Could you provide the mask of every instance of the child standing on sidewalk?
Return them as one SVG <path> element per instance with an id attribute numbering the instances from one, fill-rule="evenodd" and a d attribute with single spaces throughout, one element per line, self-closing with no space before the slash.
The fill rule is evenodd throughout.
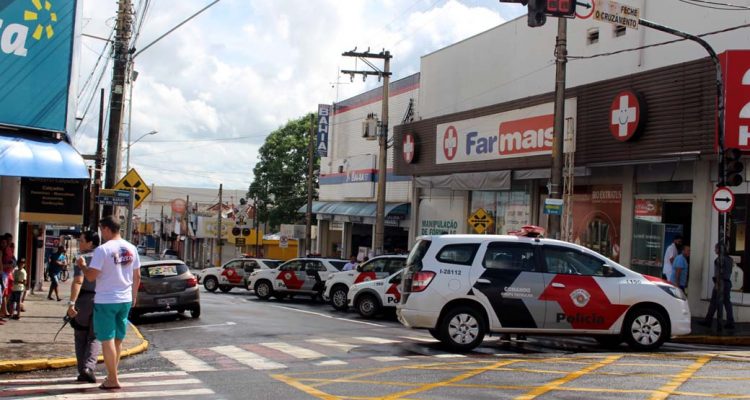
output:
<path id="1" fill-rule="evenodd" d="M 11 318 L 18 321 L 20 317 L 22 296 L 25 291 L 25 284 L 27 277 L 25 266 L 25 260 L 23 258 L 19 260 L 17 265 L 13 272 L 13 281 L 12 292 L 10 298 L 10 314 L 16 313 Z"/>

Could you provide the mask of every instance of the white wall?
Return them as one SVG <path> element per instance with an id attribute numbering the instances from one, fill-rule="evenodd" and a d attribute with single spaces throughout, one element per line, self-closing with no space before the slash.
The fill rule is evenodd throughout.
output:
<path id="1" fill-rule="evenodd" d="M 332 129 L 329 138 L 329 156 L 321 158 L 321 175 L 333 174 L 338 173 L 338 168 L 347 158 L 367 154 L 378 155 L 378 141 L 362 138 L 362 123 L 369 113 L 374 113 L 380 116 L 382 104 L 380 100 L 355 108 L 337 113 L 332 117 L 331 122 Z M 411 98 L 415 100 L 415 110 L 420 90 L 416 88 L 402 93 L 390 96 L 389 111 L 389 137 L 393 136 L 393 127 L 401 124 Z M 386 202 L 408 202 L 410 198 L 411 186 L 410 181 L 399 181 L 397 182 L 388 182 L 386 188 Z M 320 184 L 319 199 L 323 201 L 346 201 L 351 200 L 345 191 L 345 185 L 334 185 Z M 388 152 L 388 169 L 393 168 L 393 151 L 391 147 Z M 368 198 L 358 198 L 357 201 L 376 201 L 375 196 Z"/>
<path id="2" fill-rule="evenodd" d="M 553 54 L 557 29 L 556 18 L 549 18 L 542 28 L 529 28 L 524 16 L 425 56 L 421 59 L 421 85 L 418 117 L 426 118 L 463 111 L 553 91 L 555 70 Z M 614 37 L 614 25 L 591 20 L 568 20 L 568 54 L 571 58 L 567 70 L 567 86 L 572 87 L 653 69 L 700 58 L 708 57 L 706 51 L 695 42 L 684 42 L 611 56 L 574 61 L 573 56 L 587 56 L 671 40 L 676 37 L 643 27 L 636 30 L 628 30 L 624 36 Z M 619 0 L 619 2 L 641 7 L 642 18 L 691 33 L 698 34 L 750 23 L 750 13 L 713 10 L 686 4 L 675 0 Z M 741 29 L 731 32 L 705 37 L 718 53 L 728 49 L 747 48 L 750 41 L 750 29 Z M 599 28 L 599 43 L 587 45 L 587 30 Z"/>

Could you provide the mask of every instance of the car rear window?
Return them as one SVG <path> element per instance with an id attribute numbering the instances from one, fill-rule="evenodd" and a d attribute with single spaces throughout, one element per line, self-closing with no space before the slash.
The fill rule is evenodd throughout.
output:
<path id="1" fill-rule="evenodd" d="M 475 255 L 479 247 L 479 244 L 471 243 L 466 243 L 462 244 L 453 244 L 444 246 L 437 255 L 437 260 L 444 263 L 464 265 L 471 265 Z"/>
<path id="2" fill-rule="evenodd" d="M 406 264 L 410 266 L 420 262 L 424 257 L 431 244 L 431 240 L 423 240 L 418 241 L 412 249 L 407 259 Z"/>
<path id="3" fill-rule="evenodd" d="M 156 265 L 142 266 L 140 269 L 142 278 L 143 277 L 151 278 L 156 277 L 165 277 L 176 276 L 188 272 L 188 267 L 184 264 L 158 264 Z"/>

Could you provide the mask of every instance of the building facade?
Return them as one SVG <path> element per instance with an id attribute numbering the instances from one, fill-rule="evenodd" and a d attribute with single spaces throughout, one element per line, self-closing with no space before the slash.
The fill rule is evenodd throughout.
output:
<path id="1" fill-rule="evenodd" d="M 582 244 L 640 272 L 660 276 L 665 248 L 678 233 L 692 246 L 688 295 L 693 315 L 704 314 L 712 289 L 713 245 L 717 240 L 717 215 L 710 202 L 716 183 L 716 103 L 715 69 L 701 47 L 688 41 L 656 46 L 674 38 L 648 29 L 628 30 L 587 19 L 575 19 L 568 24 L 568 67 L 565 109 L 565 161 L 568 186 L 564 207 L 566 240 Z M 543 28 L 527 28 L 525 16 L 422 57 L 418 108 L 416 121 L 398 126 L 394 130 L 395 173 L 413 178 L 410 243 L 418 234 L 459 233 L 508 233 L 526 224 L 547 225 L 544 203 L 548 193 L 553 133 L 554 48 L 556 25 L 551 18 Z M 678 6 L 664 2 L 625 1 L 641 9 L 641 17 L 693 33 L 705 33 L 748 24 L 748 16 L 686 5 Z M 750 320 L 750 288 L 747 270 L 750 260 L 746 254 L 747 184 L 738 187 L 737 207 L 732 214 L 731 254 L 738 263 L 733 280 L 733 298 L 737 320 Z M 739 29 L 705 37 L 718 52 L 747 48 L 749 32 Z"/>
<path id="2" fill-rule="evenodd" d="M 377 159 L 379 148 L 378 141 L 373 132 L 364 137 L 363 123 L 369 116 L 381 114 L 382 103 L 382 86 L 335 104 L 330 124 L 328 154 L 320 159 L 319 200 L 314 203 L 313 210 L 317 217 L 318 229 L 317 252 L 325 256 L 347 258 L 351 255 L 366 256 L 372 250 L 376 204 L 376 189 L 378 176 Z M 406 251 L 409 247 L 411 187 L 411 177 L 395 174 L 393 170 L 393 148 L 391 144 L 388 151 L 386 197 L 385 252 Z M 393 127 L 411 119 L 417 107 L 419 92 L 419 73 L 391 82 L 389 88 L 389 132 L 393 132 Z"/>

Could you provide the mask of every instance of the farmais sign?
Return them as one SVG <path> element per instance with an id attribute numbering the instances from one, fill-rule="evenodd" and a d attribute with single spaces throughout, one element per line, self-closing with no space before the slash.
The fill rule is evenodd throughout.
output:
<path id="1" fill-rule="evenodd" d="M 6 125 L 54 131 L 65 131 L 67 118 L 77 0 L 0 0 L 0 89 L 0 125 Z"/>
<path id="2" fill-rule="evenodd" d="M 442 164 L 464 162 L 472 162 L 551 154 L 553 142 L 553 127 L 554 123 L 553 102 L 539 105 L 476 118 L 447 123 L 438 125 L 436 131 L 436 164 Z M 566 119 L 576 117 L 576 99 L 567 99 L 565 105 Z"/>

